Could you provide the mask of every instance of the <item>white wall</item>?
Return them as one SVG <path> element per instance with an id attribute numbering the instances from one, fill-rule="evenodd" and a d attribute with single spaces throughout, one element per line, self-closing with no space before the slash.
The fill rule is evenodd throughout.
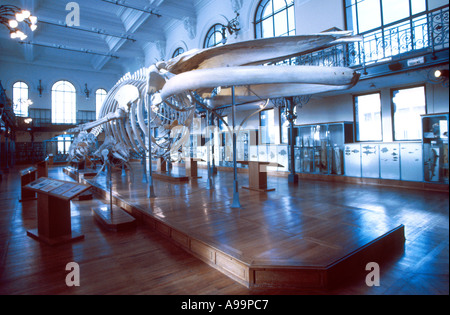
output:
<path id="1" fill-rule="evenodd" d="M 301 108 L 297 107 L 297 116 L 298 114 L 297 123 L 298 125 L 320 123 L 325 123 L 343 121 L 353 121 L 353 99 L 350 93 L 346 95 L 341 95 L 330 97 L 323 97 L 315 96 L 305 105 Z"/>
<path id="2" fill-rule="evenodd" d="M 121 77 L 116 75 L 96 72 L 69 70 L 60 68 L 44 67 L 26 64 L 0 62 L 0 78 L 8 96 L 12 100 L 12 87 L 15 82 L 22 81 L 28 84 L 29 88 L 29 99 L 33 100 L 33 105 L 29 108 L 51 109 L 51 89 L 53 84 L 60 80 L 66 80 L 72 83 L 75 87 L 77 91 L 77 110 L 95 111 L 95 91 L 99 88 L 103 88 L 109 91 Z M 87 100 L 84 92 L 86 82 L 90 91 L 90 98 Z M 40 79 L 42 83 L 43 91 L 42 96 L 39 96 L 38 87 Z"/>
<path id="3" fill-rule="evenodd" d="M 242 1 L 244 0 L 214 0 L 210 1 L 200 1 L 196 11 L 195 23 L 192 24 L 194 38 L 188 31 L 189 27 L 185 27 L 183 20 L 164 32 L 166 38 L 163 58 L 161 58 L 161 51 L 155 47 L 162 43 L 151 43 L 143 48 L 145 52 L 145 67 L 155 63 L 155 60 L 170 59 L 174 51 L 179 47 L 183 47 L 186 51 L 194 49 L 202 49 L 207 32 L 214 24 L 219 23 L 226 25 L 228 20 L 233 20 L 236 16 L 234 9 L 239 9 L 240 32 L 236 35 L 229 36 L 228 43 L 239 41 L 251 40 L 255 38 L 253 19 L 260 0 Z M 334 27 L 345 29 L 344 12 L 342 0 L 295 0 L 296 24 L 296 30 L 297 34 L 302 34 L 319 33 Z"/>

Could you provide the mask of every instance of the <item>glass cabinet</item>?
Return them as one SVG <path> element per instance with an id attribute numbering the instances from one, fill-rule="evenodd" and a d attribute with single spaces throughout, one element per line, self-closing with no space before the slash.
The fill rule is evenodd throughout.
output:
<path id="1" fill-rule="evenodd" d="M 330 123 L 298 126 L 298 133 L 295 153 L 296 165 L 296 171 L 306 173 L 313 173 L 343 175 L 343 170 L 344 166 L 343 162 L 344 146 L 347 143 L 351 143 L 354 141 L 353 122 L 334 122 Z"/>
<path id="2" fill-rule="evenodd" d="M 424 174 L 424 180 L 427 182 L 441 183 L 448 184 L 449 182 L 448 144 L 449 113 L 444 113 L 442 114 L 436 114 L 424 115 L 422 116 L 423 136 L 423 152 Z"/>

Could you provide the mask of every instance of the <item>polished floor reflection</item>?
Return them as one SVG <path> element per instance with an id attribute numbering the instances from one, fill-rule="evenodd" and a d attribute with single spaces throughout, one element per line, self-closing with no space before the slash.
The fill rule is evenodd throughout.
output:
<path id="1" fill-rule="evenodd" d="M 288 185 L 286 178 L 269 177 L 268 185 L 276 188 L 276 192 L 262 193 L 240 190 L 241 209 L 231 209 L 233 173 L 219 172 L 214 178 L 214 190 L 207 190 L 207 170 L 199 170 L 200 179 L 183 184 L 174 184 L 154 180 L 157 199 L 150 201 L 146 198 L 147 186 L 142 180 L 142 172 L 135 166 L 134 177 L 115 172 L 114 191 L 135 206 L 169 224 L 178 226 L 188 233 L 217 245 L 222 250 L 252 264 L 270 264 L 289 265 L 297 263 L 321 265 L 370 240 L 400 224 L 405 225 L 406 241 L 404 254 L 382 268 L 382 286 L 370 288 L 360 281 L 348 283 L 335 290 L 326 292 L 332 294 L 448 294 L 448 194 L 442 193 L 303 180 L 296 186 Z M 35 202 L 19 203 L 19 177 L 12 170 L 1 183 L 0 202 L 2 211 L 0 242 L 2 270 L 0 281 L 0 294 L 69 294 L 73 293 L 104 294 L 244 294 L 312 293 L 307 291 L 248 289 L 225 276 L 176 246 L 160 234 L 139 225 L 137 230 L 118 233 L 105 232 L 92 220 L 91 207 L 103 201 L 72 201 L 72 222 L 74 227 L 82 231 L 86 236 L 84 241 L 55 248 L 49 248 L 26 237 L 26 230 L 35 226 Z M 80 262 L 83 284 L 80 288 L 66 288 L 64 280 L 66 262 Z M 61 168 L 51 168 L 50 177 L 67 179 Z M 248 185 L 248 174 L 239 174 L 239 186 Z M 98 185 L 106 185 L 104 176 L 97 179 Z"/>

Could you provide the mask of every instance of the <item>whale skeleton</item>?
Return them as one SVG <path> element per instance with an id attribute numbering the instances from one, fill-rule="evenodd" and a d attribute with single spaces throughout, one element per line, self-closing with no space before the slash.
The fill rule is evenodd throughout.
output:
<path id="1" fill-rule="evenodd" d="M 69 150 L 70 161 L 83 161 L 91 154 L 102 159 L 106 166 L 106 156 L 112 156 L 120 164 L 127 164 L 131 158 L 144 159 L 150 153 L 155 157 L 160 157 L 172 161 L 181 160 L 180 148 L 189 141 L 189 130 L 193 122 L 198 105 L 208 111 L 216 114 L 221 107 L 232 103 L 232 93 L 238 103 L 245 104 L 258 102 L 262 104 L 252 116 L 268 106 L 270 99 L 275 98 L 315 94 L 324 92 L 349 89 L 358 83 L 360 75 L 353 69 L 341 67 L 306 66 L 276 66 L 267 64 L 278 62 L 296 56 L 327 48 L 342 43 L 349 43 L 361 40 L 347 31 L 254 40 L 200 50 L 189 51 L 175 58 L 157 63 L 147 68 L 143 68 L 132 74 L 127 74 L 117 82 L 108 94 L 103 104 L 97 121 L 77 126 L 65 133 L 79 134 Z M 94 141 L 101 133 L 105 133 L 105 143 L 99 148 L 93 148 Z"/>

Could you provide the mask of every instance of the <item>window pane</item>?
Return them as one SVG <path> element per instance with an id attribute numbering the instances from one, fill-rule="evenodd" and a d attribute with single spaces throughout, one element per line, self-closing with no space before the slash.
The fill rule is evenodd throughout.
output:
<path id="1" fill-rule="evenodd" d="M 177 48 L 174 52 L 172 56 L 172 58 L 174 58 L 184 53 L 185 51 L 182 47 L 178 47 L 180 48 Z"/>
<path id="2" fill-rule="evenodd" d="M 206 37 L 205 42 L 204 48 L 208 48 L 223 45 L 222 41 L 223 37 L 224 39 L 222 31 L 223 25 L 219 24 L 215 24 L 209 31 Z"/>
<path id="3" fill-rule="evenodd" d="M 289 35 L 295 35 L 295 17 L 294 6 L 292 6 L 288 9 L 288 13 L 289 31 Z"/>
<path id="4" fill-rule="evenodd" d="M 409 4 L 409 0 L 394 0 L 396 1 L 388 0 L 384 0 L 382 1 L 383 11 L 383 20 L 385 25 L 409 17 L 410 9 Z"/>
<path id="5" fill-rule="evenodd" d="M 289 35 L 288 34 L 288 28 L 287 19 L 287 15 L 284 11 L 283 13 L 276 14 L 274 17 L 275 27 L 275 35 L 276 37 Z"/>
<path id="6" fill-rule="evenodd" d="M 413 15 L 419 13 L 426 11 L 426 0 L 411 0 L 412 9 L 412 13 Z"/>
<path id="7" fill-rule="evenodd" d="M 14 112 L 17 116 L 26 117 L 28 116 L 28 106 L 31 105 L 31 101 L 29 99 L 28 93 L 29 93 L 27 84 L 23 82 L 16 82 L 13 86 L 13 104 Z"/>
<path id="8" fill-rule="evenodd" d="M 273 0 L 274 13 L 275 13 L 282 9 L 286 7 L 286 1 L 284 0 Z"/>
<path id="9" fill-rule="evenodd" d="M 261 19 L 267 18 L 268 17 L 272 15 L 273 15 L 273 9 L 271 1 L 268 1 L 262 11 Z"/>
<path id="10" fill-rule="evenodd" d="M 356 7 L 357 6 L 353 5 L 346 8 L 347 22 L 347 27 L 349 30 L 353 30 L 355 34 L 359 33 L 358 28 L 357 15 L 356 11 Z"/>
<path id="11" fill-rule="evenodd" d="M 421 139 L 421 115 L 426 114 L 425 87 L 418 87 L 407 89 L 397 90 L 393 92 L 394 120 L 394 140 L 398 141 L 403 140 L 417 140 Z"/>
<path id="12" fill-rule="evenodd" d="M 287 1 L 283 0 L 262 0 L 259 5 L 255 18 L 255 28 L 256 38 L 268 38 L 273 37 L 295 35 L 294 1 L 292 0 Z"/>
<path id="13" fill-rule="evenodd" d="M 70 82 L 66 81 L 59 81 L 53 85 L 52 92 L 52 123 L 57 124 L 76 124 L 76 89 Z"/>
<path id="14" fill-rule="evenodd" d="M 357 137 L 357 141 L 382 141 L 382 132 L 381 109 L 381 104 L 380 93 L 374 94 L 355 97 L 355 111 L 356 121 Z"/>
<path id="15" fill-rule="evenodd" d="M 381 26 L 381 13 L 380 4 L 379 0 L 366 0 L 358 3 L 358 12 L 359 32 L 362 33 L 367 31 Z"/>
<path id="16" fill-rule="evenodd" d="M 96 114 L 97 120 L 99 117 L 101 108 L 102 108 L 103 103 L 106 98 L 107 94 L 106 90 L 102 89 L 98 89 L 96 92 Z"/>
<path id="17" fill-rule="evenodd" d="M 281 108 L 280 110 L 280 114 L 281 132 L 281 143 L 284 144 L 288 144 L 289 142 L 289 128 L 290 124 L 286 117 L 286 113 L 287 115 L 285 108 Z"/>
<path id="18" fill-rule="evenodd" d="M 270 110 L 266 110 L 262 112 L 261 112 L 260 116 L 261 126 L 261 143 L 264 144 L 275 144 L 276 137 L 278 133 L 279 128 L 276 128 L 275 125 L 274 115 L 274 111 L 275 110 L 271 109 Z"/>
<path id="19" fill-rule="evenodd" d="M 268 18 L 262 22 L 263 36 L 263 38 L 267 38 L 274 37 L 274 31 L 273 22 L 273 18 Z"/>

